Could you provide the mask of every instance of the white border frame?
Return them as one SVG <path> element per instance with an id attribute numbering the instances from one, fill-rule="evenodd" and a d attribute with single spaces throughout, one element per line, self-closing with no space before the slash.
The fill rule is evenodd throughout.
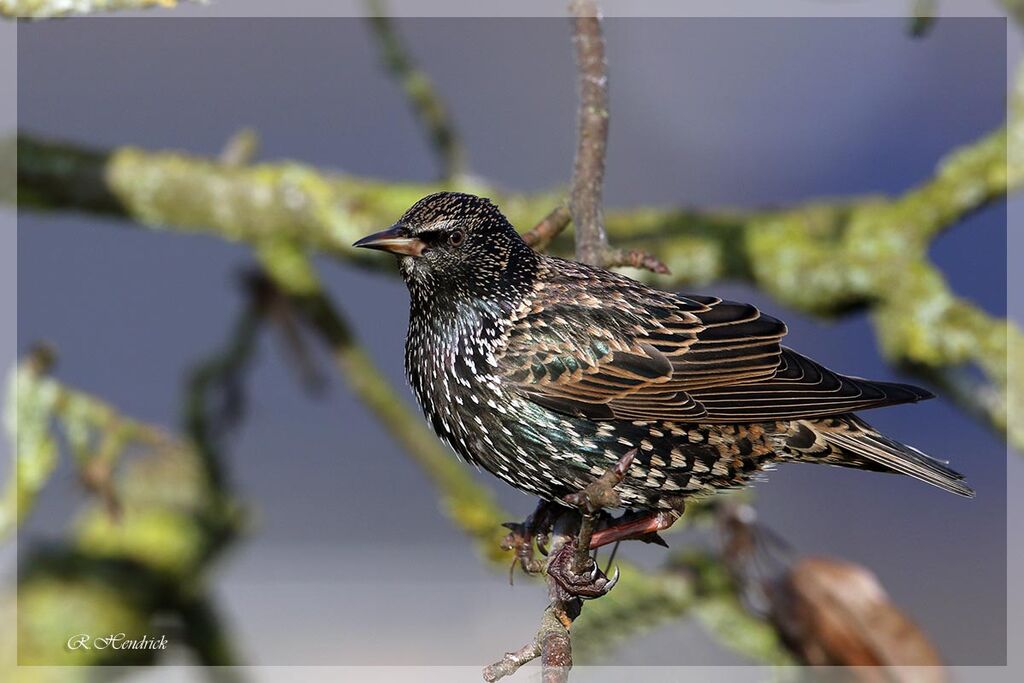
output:
<path id="1" fill-rule="evenodd" d="M 909 0 L 692 0 L 602 0 L 604 12 L 607 17 L 819 17 L 823 18 L 907 17 L 912 4 Z M 1024 458 L 1007 457 L 1007 541 L 1007 662 L 1005 666 L 953 667 L 952 678 L 958 681 L 1001 681 L 1024 680 L 1024 654 L 1011 645 L 1024 642 L 1024 585 L 1014 579 L 1024 574 L 1024 500 L 1013 491 L 1024 490 Z M 419 667 L 364 667 L 336 666 L 242 667 L 246 681 L 390 681 L 395 680 L 480 682 L 482 665 L 478 667 L 423 666 Z M 215 0 L 207 5 L 182 4 L 171 10 L 119 13 L 118 17 L 365 17 L 365 3 L 355 0 Z M 388 12 L 397 17 L 565 17 L 563 3 L 549 0 L 520 0 L 490 3 L 471 0 L 391 0 Z M 575 667 L 572 681 L 672 680 L 761 681 L 779 676 L 768 667 L 672 666 L 644 667 L 607 667 Z M 0 206 L 0 310 L 9 323 L 0 334 L 0 369 L 9 370 L 17 359 L 17 248 L 16 211 Z M 6 136 L 17 129 L 17 23 L 0 19 L 0 135 Z M 1024 324 L 1024 269 L 1018 269 L 1016 256 L 1024 254 L 1024 236 L 1011 226 L 1024 226 L 1024 197 L 1018 196 L 1008 201 L 1007 288 L 1009 319 Z M 201 667 L 164 666 L 129 672 L 122 668 L 93 668 L 88 671 L 99 674 L 107 669 L 130 680 L 169 682 L 209 679 Z M 940 16 L 971 17 L 1006 17 L 1001 5 L 994 0 L 946 0 L 937 3 Z M 33 667 L 17 672 L 4 670 L 4 663 L 16 662 L 16 652 L 0 652 L 0 680 L 20 679 L 26 673 L 36 680 L 63 680 L 68 673 L 86 673 L 75 667 Z M 1007 89 L 1011 91 L 1024 55 L 1024 30 L 1007 22 Z M 12 575 L 17 543 L 0 545 L 0 572 Z M 530 667 L 511 680 L 539 680 L 539 668 Z M 1017 394 L 1023 387 L 1011 387 L 1010 408 L 1023 402 Z M 4 462 L 14 454 L 5 438 L 0 446 Z M 1024 153 L 1024 142 L 1009 149 L 1010 154 Z M 4 611 L 0 615 L 10 629 L 13 615 Z M 0 168 L 0 172 L 11 173 L 15 168 Z M 1010 415 L 1009 419 L 1024 419 L 1024 415 Z M 1016 165 L 1024 163 L 1024 159 L 1012 158 Z"/>

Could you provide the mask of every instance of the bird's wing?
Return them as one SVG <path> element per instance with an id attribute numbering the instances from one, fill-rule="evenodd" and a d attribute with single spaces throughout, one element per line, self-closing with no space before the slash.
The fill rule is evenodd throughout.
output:
<path id="1" fill-rule="evenodd" d="M 786 330 L 785 324 L 750 305 L 706 297 L 678 296 L 649 289 L 631 281 L 588 282 L 585 289 L 563 285 L 563 290 L 543 292 L 543 302 L 534 301 L 514 322 L 496 362 L 504 379 L 530 400 L 560 413 L 597 419 L 660 420 L 683 422 L 747 422 L 829 415 L 929 397 L 927 392 L 903 385 L 869 382 L 836 374 L 780 344 Z"/>

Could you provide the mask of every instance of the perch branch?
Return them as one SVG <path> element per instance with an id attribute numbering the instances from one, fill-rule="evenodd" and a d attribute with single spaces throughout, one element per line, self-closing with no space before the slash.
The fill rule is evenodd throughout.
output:
<path id="1" fill-rule="evenodd" d="M 542 680 L 546 683 L 562 683 L 568 679 L 568 671 L 572 666 L 571 643 L 567 628 L 555 606 L 550 606 L 545 609 L 535 638 L 517 651 L 506 653 L 501 660 L 486 667 L 483 673 L 484 680 L 491 683 L 514 673 L 520 668 L 531 661 L 540 658 L 543 666 Z"/>
<path id="2" fill-rule="evenodd" d="M 622 456 L 616 465 L 606 470 L 603 474 L 580 491 L 565 497 L 566 502 L 579 508 L 581 512 L 581 519 L 574 561 L 575 570 L 582 573 L 589 561 L 590 546 L 594 528 L 594 514 L 603 509 L 613 509 L 619 507 L 620 499 L 615 489 L 624 479 L 637 454 L 635 447 Z"/>

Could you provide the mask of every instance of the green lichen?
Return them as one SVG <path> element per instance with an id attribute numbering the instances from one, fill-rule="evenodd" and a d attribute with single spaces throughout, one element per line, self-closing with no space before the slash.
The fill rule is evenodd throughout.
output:
<path id="1" fill-rule="evenodd" d="M 159 8 L 168 9 L 177 6 L 177 0 L 0 0 L 0 16 L 11 18 L 20 18 L 43 19 L 117 11 Z M 205 0 L 191 0 L 195 2 L 202 2 Z"/>
<path id="2" fill-rule="evenodd" d="M 144 506 L 127 506 L 115 520 L 103 509 L 91 508 L 76 520 L 73 534 L 77 548 L 83 553 L 98 557 L 131 559 L 160 573 L 174 576 L 182 580 L 189 580 L 198 569 L 207 551 L 207 537 L 196 517 L 184 511 L 150 504 Z"/>
<path id="3" fill-rule="evenodd" d="M 42 574 L 29 577 L 20 584 L 18 596 L 18 663 L 23 666 L 41 665 L 58 666 L 87 666 L 107 664 L 141 664 L 151 660 L 154 653 L 145 651 L 119 651 L 68 647 L 68 641 L 81 633 L 97 637 L 124 633 L 128 637 L 138 637 L 146 633 L 149 623 L 145 614 L 127 593 L 126 585 L 115 585 L 101 577 L 74 577 L 57 574 Z"/>
<path id="4" fill-rule="evenodd" d="M 1007 358 L 992 338 L 1007 322 L 980 312 L 967 316 L 968 303 L 954 296 L 930 260 L 927 248 L 935 237 L 965 215 L 1002 196 L 1024 180 L 1021 155 L 1006 154 L 1022 146 L 1021 106 L 1014 104 L 1007 125 L 946 155 L 930 178 L 897 197 L 871 196 L 812 202 L 778 211 L 699 211 L 671 208 L 638 207 L 607 211 L 606 229 L 614 245 L 656 254 L 672 269 L 670 278 L 638 271 L 630 273 L 664 287 L 701 284 L 720 279 L 746 280 L 791 308 L 827 318 L 867 306 L 873 309 L 880 345 L 892 363 L 933 380 L 927 367 L 964 362 L 980 366 L 1001 398 L 989 409 L 966 397 L 964 407 L 996 426 L 1007 424 L 1005 406 L 1008 402 Z M 419 197 L 443 188 L 437 184 L 387 183 L 341 174 L 325 174 L 295 162 L 239 166 L 178 153 L 122 148 L 105 155 L 23 138 L 19 140 L 19 191 L 44 205 L 106 211 L 112 196 L 120 212 L 142 225 L 209 234 L 254 245 L 276 277 L 291 288 L 314 286 L 293 254 L 323 253 L 374 268 L 392 268 L 391 260 L 351 246 L 359 237 L 388 225 Z M 498 191 L 467 179 L 462 188 L 493 197 L 521 230 L 530 227 L 561 201 L 559 192 L 525 195 Z M 77 177 L 92 178 L 98 175 L 105 180 L 92 194 L 64 190 Z M 552 244 L 554 253 L 571 253 L 571 241 L 563 235 Z M 1012 427 L 1008 435 L 1013 443 L 1024 448 L 1023 429 Z M 958 328 L 950 322 L 964 319 L 972 324 Z M 957 351 L 973 342 L 976 353 Z M 1011 336 L 1020 332 L 1010 324 Z"/>

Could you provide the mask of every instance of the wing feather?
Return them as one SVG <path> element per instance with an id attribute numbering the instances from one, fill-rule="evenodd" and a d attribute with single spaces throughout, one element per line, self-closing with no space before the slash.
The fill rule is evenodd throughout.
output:
<path id="1" fill-rule="evenodd" d="M 505 379 L 530 400 L 557 412 L 594 419 L 660 420 L 684 422 L 748 422 L 834 415 L 889 404 L 920 400 L 931 394 L 907 385 L 874 382 L 840 375 L 781 345 L 787 326 L 751 305 L 709 297 L 667 294 L 616 276 L 587 281 L 585 289 L 580 289 L 579 277 L 549 283 L 515 320 L 496 362 Z M 558 304 L 541 305 L 545 295 Z"/>

